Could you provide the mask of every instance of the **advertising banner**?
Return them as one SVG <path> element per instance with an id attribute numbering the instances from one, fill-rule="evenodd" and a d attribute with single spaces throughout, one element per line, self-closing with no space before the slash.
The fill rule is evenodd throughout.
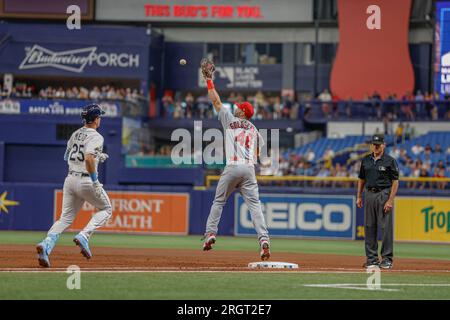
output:
<path id="1" fill-rule="evenodd" d="M 107 191 L 111 201 L 113 214 L 108 223 L 99 231 L 125 233 L 162 234 L 171 234 L 184 235 L 188 234 L 189 204 L 189 193 L 166 193 L 123 191 Z M 97 210 L 92 206 L 86 202 L 80 210 L 69 231 L 79 231 L 83 229 Z M 62 190 L 55 190 L 54 218 L 55 221 L 60 218 L 62 206 Z"/>
<path id="2" fill-rule="evenodd" d="M 95 13 L 96 15 L 96 20 L 117 21 L 146 21 L 151 22 L 155 21 L 200 23 L 204 22 L 215 23 L 280 23 L 313 22 L 313 0 L 283 0 L 283 10 L 280 10 L 280 4 L 278 1 L 264 0 L 253 1 L 243 0 L 236 0 L 232 1 L 224 0 L 155 0 L 151 1 L 145 0 L 137 0 L 119 1 L 111 5 L 111 0 L 97 0 Z"/>
<path id="3" fill-rule="evenodd" d="M 312 195 L 272 194 L 261 194 L 260 199 L 268 228 L 270 236 L 308 237 L 355 239 L 355 217 L 356 213 L 354 196 L 334 196 Z M 235 200 L 235 235 L 253 235 L 255 232 L 251 219 L 251 215 L 245 202 L 241 195 L 237 194 Z"/>
<path id="4" fill-rule="evenodd" d="M 395 240 L 416 241 L 445 242 L 450 243 L 450 198 L 428 197 L 398 197 L 395 201 L 395 213 L 394 217 L 395 229 Z"/>
<path id="5" fill-rule="evenodd" d="M 450 3 L 445 1 L 438 1 L 436 4 L 436 10 L 435 43 L 435 61 L 434 65 L 435 83 L 434 89 L 440 94 L 441 98 L 447 93 L 450 93 Z"/>
<path id="6" fill-rule="evenodd" d="M 5 23 L 0 26 L 0 33 L 5 35 L 0 54 L 0 71 L 15 74 L 87 77 L 126 78 L 147 80 L 148 72 L 150 37 L 147 33 L 146 28 L 138 27 L 83 26 L 82 29 L 74 31 L 68 30 L 65 24 L 56 25 L 44 24 L 23 24 Z"/>
<path id="7" fill-rule="evenodd" d="M 218 87 L 225 89 L 253 89 L 276 90 L 281 90 L 281 77 L 282 69 L 281 65 L 269 65 L 259 66 L 256 65 L 252 66 L 217 66 L 215 74 L 215 82 Z M 201 69 L 198 69 L 198 87 L 207 87 L 201 73 Z"/>
<path id="8" fill-rule="evenodd" d="M 0 101 L 0 114 L 22 114 L 26 113 L 31 114 L 66 115 L 73 115 L 80 116 L 83 106 L 93 102 L 89 100 L 64 100 L 18 99 L 5 99 Z M 121 110 L 120 103 L 115 101 L 102 101 L 98 103 L 105 112 L 105 117 L 119 117 L 121 114 Z"/>

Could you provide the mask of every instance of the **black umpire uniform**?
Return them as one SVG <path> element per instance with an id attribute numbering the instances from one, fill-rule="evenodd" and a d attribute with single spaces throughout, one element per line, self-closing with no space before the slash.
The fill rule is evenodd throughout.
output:
<path id="1" fill-rule="evenodd" d="M 373 153 L 363 158 L 361 164 L 359 179 L 364 180 L 365 189 L 364 206 L 365 247 L 365 251 L 367 259 L 366 266 L 378 266 L 388 268 L 392 268 L 393 252 L 393 216 L 392 212 L 384 213 L 384 206 L 389 199 L 393 181 L 399 179 L 399 172 L 396 160 L 383 152 L 380 158 L 376 160 Z M 382 261 L 380 266 L 378 259 L 378 244 L 377 237 L 379 225 L 381 226 L 382 236 L 382 246 L 381 251 Z M 377 145 L 384 144 L 384 136 L 376 134 L 372 138 L 371 143 Z"/>

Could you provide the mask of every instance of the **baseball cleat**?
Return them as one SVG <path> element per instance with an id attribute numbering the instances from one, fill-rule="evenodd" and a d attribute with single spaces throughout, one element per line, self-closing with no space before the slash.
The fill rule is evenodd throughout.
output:
<path id="1" fill-rule="evenodd" d="M 379 261 L 377 260 L 375 261 L 365 261 L 367 262 L 363 264 L 363 268 L 372 268 L 379 267 L 380 265 Z"/>
<path id="2" fill-rule="evenodd" d="M 49 257 L 46 250 L 46 245 L 43 241 L 36 246 L 36 248 L 38 255 L 38 261 L 40 266 L 48 268 L 50 267 L 50 264 Z"/>
<path id="3" fill-rule="evenodd" d="M 81 253 L 86 259 L 90 259 L 92 256 L 91 252 L 89 248 L 88 240 L 81 234 L 77 234 L 73 240 L 76 245 L 80 247 L 81 251 Z"/>
<path id="4" fill-rule="evenodd" d="M 203 246 L 203 251 L 208 251 L 212 249 L 212 245 L 216 242 L 216 237 L 214 233 L 210 233 L 206 235 L 205 234 Z"/>
<path id="5" fill-rule="evenodd" d="M 380 268 L 383 269 L 392 269 L 393 265 L 392 261 L 388 260 L 383 260 L 379 265 Z"/>
<path id="6" fill-rule="evenodd" d="M 270 250 L 268 241 L 264 240 L 261 243 L 261 247 L 260 256 L 262 261 L 267 260 L 270 258 Z"/>

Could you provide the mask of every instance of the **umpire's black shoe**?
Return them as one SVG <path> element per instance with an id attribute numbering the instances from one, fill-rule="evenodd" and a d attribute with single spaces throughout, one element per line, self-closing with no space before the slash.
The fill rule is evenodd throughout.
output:
<path id="1" fill-rule="evenodd" d="M 375 260 L 377 261 L 367 261 L 363 264 L 363 268 L 379 267 L 380 264 L 379 261 Z"/>
<path id="2" fill-rule="evenodd" d="M 393 264 L 392 261 L 388 260 L 384 260 L 380 263 L 379 267 L 383 269 L 391 269 L 393 268 Z"/>

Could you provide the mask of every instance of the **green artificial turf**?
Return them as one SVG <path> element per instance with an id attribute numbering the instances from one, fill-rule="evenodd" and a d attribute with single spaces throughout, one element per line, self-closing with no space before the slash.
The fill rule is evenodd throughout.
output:
<path id="1" fill-rule="evenodd" d="M 363 273 L 359 274 L 316 274 L 294 273 L 231 273 L 227 272 L 211 273 L 81 273 L 81 290 L 68 290 L 66 284 L 69 274 L 54 273 L 0 273 L 0 299 L 159 299 L 164 300 L 211 299 L 215 300 L 238 299 L 254 299 L 258 300 L 271 299 L 421 299 L 450 299 L 450 277 L 445 275 L 421 275 L 382 273 L 381 278 L 381 290 L 360 290 L 368 288 L 366 283 L 369 275 Z M 318 284 L 350 284 L 358 289 L 307 287 Z M 384 291 L 386 289 L 397 291 Z M 403 286 L 397 284 L 408 284 Z"/>
<path id="2" fill-rule="evenodd" d="M 68 290 L 66 283 L 70 274 L 54 272 L 0 272 L 0 299 L 160 299 L 164 300 L 207 299 L 221 300 L 228 299 L 407 299 L 450 299 L 450 274 L 418 274 L 391 272 L 381 272 L 381 289 L 390 289 L 395 291 L 377 290 L 367 290 L 366 282 L 370 274 L 360 273 L 322 273 L 214 272 L 151 272 L 133 273 L 105 272 L 101 273 L 81 272 L 81 290 Z M 199 249 L 201 245 L 201 236 L 165 236 L 106 234 L 97 233 L 92 239 L 91 245 L 100 247 L 190 249 Z M 273 238 L 272 243 L 272 250 L 282 252 L 349 255 L 362 256 L 364 248 L 362 241 L 288 239 Z M 450 246 L 442 244 L 395 243 L 396 257 L 422 259 L 435 259 L 450 260 Z M 22 232 L 0 231 L 0 244 L 11 244 L 34 245 L 45 237 L 45 232 Z M 231 250 L 254 251 L 256 243 L 255 238 L 219 237 L 215 250 Z M 59 245 L 72 245 L 73 234 L 67 233 L 60 238 Z M 339 284 L 349 284 L 354 288 L 311 287 L 307 285 L 328 285 Z M 392 286 L 399 283 L 408 284 L 407 286 Z"/>

